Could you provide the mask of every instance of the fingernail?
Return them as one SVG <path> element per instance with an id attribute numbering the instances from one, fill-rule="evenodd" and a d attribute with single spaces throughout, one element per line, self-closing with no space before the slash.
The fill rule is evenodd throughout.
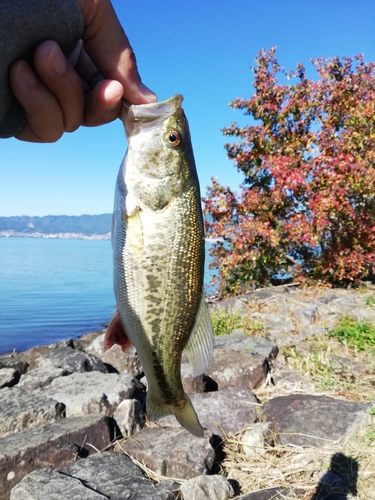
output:
<path id="1" fill-rule="evenodd" d="M 123 89 L 122 85 L 118 82 L 116 81 L 112 81 L 105 90 L 104 93 L 105 100 L 107 101 L 107 110 L 111 111 L 112 110 L 116 109 L 119 105 L 120 102 L 123 95 Z"/>
<path id="2" fill-rule="evenodd" d="M 155 102 L 157 101 L 157 97 L 156 94 L 142 83 L 139 89 L 144 98 L 149 102 Z"/>
<path id="3" fill-rule="evenodd" d="M 50 70 L 58 75 L 62 75 L 66 72 L 67 66 L 67 64 L 65 58 L 58 45 L 56 44 L 51 51 L 51 52 L 48 59 L 48 66 Z"/>
<path id="4" fill-rule="evenodd" d="M 34 73 L 29 66 L 29 64 L 22 60 L 18 62 L 16 72 L 17 70 L 17 74 L 18 78 L 28 85 L 33 86 L 37 83 L 37 79 Z"/>

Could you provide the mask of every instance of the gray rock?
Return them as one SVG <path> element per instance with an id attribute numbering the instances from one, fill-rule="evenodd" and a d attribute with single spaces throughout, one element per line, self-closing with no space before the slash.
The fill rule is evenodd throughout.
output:
<path id="1" fill-rule="evenodd" d="M 200 394 L 192 394 L 190 398 L 198 415 L 200 421 L 204 429 L 208 429 L 209 433 L 224 438 L 226 433 L 235 433 L 241 431 L 246 426 L 254 422 L 256 418 L 256 409 L 260 406 L 255 396 L 248 388 L 227 387 L 219 391 Z M 168 416 L 159 420 L 159 425 L 166 427 L 180 427 L 174 416 Z"/>
<path id="2" fill-rule="evenodd" d="M 143 406 L 138 400 L 132 399 L 126 399 L 120 403 L 114 413 L 114 418 L 121 432 L 124 437 L 132 435 L 139 432 L 143 428 L 145 421 L 145 415 L 143 410 Z"/>
<path id="3" fill-rule="evenodd" d="M 9 353 L 0 356 L 0 369 L 7 368 L 12 368 L 18 372 L 20 376 L 21 375 L 27 371 L 28 367 L 29 366 L 27 362 L 22 359 L 20 354 L 16 353 Z"/>
<path id="4" fill-rule="evenodd" d="M 352 359 L 335 355 L 330 355 L 330 363 L 332 370 L 336 373 L 351 375 L 356 379 L 354 380 L 359 380 L 368 373 L 369 367 L 364 364 L 360 361 L 355 359 Z"/>
<path id="5" fill-rule="evenodd" d="M 307 338 L 318 337 L 322 337 L 322 336 L 327 334 L 327 330 L 328 330 L 325 326 L 321 325 L 307 325 L 300 328 L 300 331 L 303 336 Z"/>
<path id="6" fill-rule="evenodd" d="M 227 479 L 219 475 L 212 475 L 210 476 L 199 476 L 188 480 L 183 483 L 180 488 L 184 499 L 189 500 L 226 500 L 234 496 L 234 492 L 233 488 Z"/>
<path id="7" fill-rule="evenodd" d="M 369 418 L 367 412 L 369 405 L 346 400 L 336 399 L 330 397 L 301 394 L 295 394 L 277 397 L 268 401 L 263 408 L 263 420 L 271 422 L 277 439 L 281 444 L 301 446 L 322 447 L 347 437 Z"/>
<path id="8" fill-rule="evenodd" d="M 25 429 L 42 426 L 50 423 L 63 416 L 65 406 L 56 400 L 43 396 L 26 392 L 16 387 L 11 388 L 5 388 L 0 391 L 0 438 L 9 434 L 21 431 Z"/>
<path id="9" fill-rule="evenodd" d="M 92 343 L 97 337 L 102 336 L 105 332 L 105 330 L 101 329 L 103 330 L 98 330 L 88 333 L 82 335 L 76 339 L 74 340 L 73 344 L 75 349 L 86 352 L 86 350 Z M 97 355 L 98 354 L 92 353 L 93 354 Z"/>
<path id="10" fill-rule="evenodd" d="M 49 425 L 19 432 L 0 439 L 0 499 L 9 499 L 11 489 L 25 476 L 35 470 L 45 467 L 61 467 L 70 463 L 78 457 L 91 455 L 97 449 L 104 449 L 111 443 L 114 436 L 114 424 L 113 420 L 96 416 L 88 416 L 84 418 L 70 419 L 60 419 Z M 18 500 L 20 497 L 12 496 Z M 51 499 L 47 496 L 43 497 Z"/>
<path id="11" fill-rule="evenodd" d="M 298 347 L 305 342 L 305 336 L 301 333 L 296 330 L 288 332 L 279 331 L 277 328 L 273 330 L 269 329 L 267 332 L 267 334 L 271 340 L 277 344 L 279 348 L 292 347 Z"/>
<path id="12" fill-rule="evenodd" d="M 296 498 L 295 493 L 288 488 L 278 487 L 269 488 L 260 490 L 238 497 L 238 500 L 281 500 L 292 499 Z"/>
<path id="13" fill-rule="evenodd" d="M 313 324 L 317 320 L 318 316 L 318 307 L 314 305 L 309 305 L 309 306 L 293 308 L 291 312 L 293 316 L 297 322 L 299 327 L 303 326 L 307 326 Z"/>
<path id="14" fill-rule="evenodd" d="M 68 346 L 62 346 L 56 349 L 53 349 L 48 353 L 40 357 L 37 361 L 37 366 L 40 367 L 44 365 L 51 366 L 62 369 L 69 374 L 80 372 L 91 372 L 95 371 L 103 373 L 108 373 L 108 369 L 102 361 L 94 355 L 79 351 L 77 351 Z"/>
<path id="15" fill-rule="evenodd" d="M 24 389 L 26 391 L 33 391 L 47 386 L 55 379 L 67 375 L 67 372 L 62 368 L 57 368 L 53 366 L 49 365 L 44 365 L 39 368 L 35 368 L 22 375 L 17 387 Z"/>
<path id="16" fill-rule="evenodd" d="M 218 385 L 219 390 L 225 387 L 229 386 L 246 387 L 254 389 L 263 383 L 266 379 L 269 368 L 269 362 L 262 356 L 258 356 L 241 350 L 215 349 L 212 362 L 205 374 L 213 379 Z"/>
<path id="17" fill-rule="evenodd" d="M 281 389 L 284 393 L 288 392 L 291 393 L 304 392 L 302 393 L 314 392 L 315 388 L 315 383 L 308 377 L 302 375 L 294 370 L 289 366 L 276 361 L 272 366 L 272 380 L 274 385 L 269 386 L 271 391 L 277 396 Z"/>
<path id="18" fill-rule="evenodd" d="M 168 428 L 152 427 L 144 429 L 132 438 L 121 443 L 121 447 L 125 452 L 139 461 L 144 463 L 153 471 L 159 475 L 174 478 L 186 479 L 209 473 L 214 463 L 215 456 L 215 452 L 210 443 L 211 434 L 207 433 L 203 439 L 190 435 L 186 430 L 179 428 Z"/>
<path id="19" fill-rule="evenodd" d="M 262 290 L 256 291 L 256 290 L 250 293 L 246 293 L 241 296 L 243 300 L 248 301 L 246 302 L 259 301 L 267 301 L 272 298 L 275 297 L 274 289 L 270 290 Z"/>
<path id="20" fill-rule="evenodd" d="M 265 455 L 265 443 L 270 440 L 271 432 L 271 422 L 256 422 L 253 426 L 246 430 L 244 432 L 241 436 L 242 447 L 244 455 L 251 457 L 256 454 Z"/>
<path id="21" fill-rule="evenodd" d="M 43 395 L 56 398 L 64 403 L 66 407 L 66 416 L 71 417 L 82 416 L 90 414 L 105 414 L 112 417 L 114 411 L 122 400 L 136 398 L 143 391 L 143 386 L 134 378 L 128 374 L 102 373 L 94 371 L 86 373 L 75 373 L 69 376 L 55 379 L 52 383 L 41 391 Z"/>
<path id="22" fill-rule="evenodd" d="M 350 296 L 346 296 L 340 297 L 332 301 L 329 305 L 331 312 L 336 313 L 340 316 L 349 315 L 356 316 L 357 311 L 360 305 L 355 298 L 349 295 Z"/>
<path id="23" fill-rule="evenodd" d="M 70 339 L 47 345 L 37 346 L 26 351 L 15 354 L 13 357 L 21 363 L 25 363 L 29 370 L 39 367 L 38 363 L 41 358 L 48 355 L 52 352 L 61 348 L 67 348 L 65 347 L 73 348 L 74 346 L 73 341 Z M 28 370 L 26 370 L 22 373 L 24 373 Z"/>
<path id="24" fill-rule="evenodd" d="M 280 296 L 287 296 L 295 294 L 294 290 L 295 286 L 299 286 L 296 284 L 297 285 L 291 284 L 286 284 L 284 285 L 280 285 L 271 287 L 270 289 L 272 293 Z"/>
<path id="25" fill-rule="evenodd" d="M 104 495 L 106 499 L 117 500 L 133 499 L 138 500 L 171 500 L 177 497 L 178 484 L 171 481 L 165 481 L 155 485 L 145 478 L 141 470 L 133 463 L 129 457 L 119 453 L 110 452 L 100 453 L 89 458 L 72 463 L 71 465 L 60 470 L 63 473 L 78 479 L 88 488 Z M 70 498 L 69 494 L 65 498 Z"/>
<path id="26" fill-rule="evenodd" d="M 295 331 L 297 328 L 291 317 L 285 312 L 280 313 L 258 313 L 257 317 L 258 315 L 259 319 L 261 319 L 265 326 L 267 332 L 271 331 L 275 331 L 279 333 L 289 333 Z"/>
<path id="27" fill-rule="evenodd" d="M 120 373 L 127 373 L 137 377 L 143 373 L 143 369 L 140 362 L 134 347 L 130 348 L 124 353 L 119 345 L 115 345 L 106 351 L 103 350 L 104 340 L 104 333 L 94 339 L 90 345 L 86 347 L 85 351 L 94 355 L 101 359 L 103 362 L 112 366 Z"/>
<path id="28" fill-rule="evenodd" d="M 198 376 L 194 376 L 190 365 L 184 352 L 181 365 L 181 376 L 185 392 L 190 393 L 200 393 L 205 392 L 206 388 L 206 379 L 203 373 Z"/>
<path id="29" fill-rule="evenodd" d="M 357 306 L 353 308 L 349 313 L 348 311 L 348 315 L 352 316 L 355 320 L 360 321 L 368 321 L 374 323 L 375 318 L 374 311 L 373 309 L 368 307 L 369 306 L 364 306 L 362 307 L 357 305 Z M 341 313 L 340 316 L 342 315 Z"/>
<path id="30" fill-rule="evenodd" d="M 44 469 L 34 472 L 28 475 L 17 485 L 12 490 L 10 496 L 10 500 L 60 500 L 63 498 L 68 498 L 72 500 L 108 500 L 107 496 L 87 488 L 85 484 L 76 478 L 51 470 Z"/>
<path id="31" fill-rule="evenodd" d="M 215 349 L 225 349 L 242 350 L 252 354 L 274 359 L 276 358 L 279 350 L 277 345 L 275 343 L 264 337 L 256 337 L 243 334 L 241 330 L 233 330 L 231 335 L 215 337 Z"/>
<path id="32" fill-rule="evenodd" d="M 0 389 L 7 387 L 12 387 L 17 384 L 20 378 L 19 372 L 13 368 L 3 368 L 1 369 L 0 370 Z"/>
<path id="33" fill-rule="evenodd" d="M 328 294 L 323 296 L 316 299 L 315 302 L 326 305 L 338 298 L 337 295 L 330 293 Z"/>
<path id="34" fill-rule="evenodd" d="M 231 297 L 222 300 L 213 304 L 210 304 L 210 309 L 213 310 L 223 309 L 231 311 L 232 310 L 237 310 L 244 313 L 248 313 L 249 311 L 247 304 L 247 300 L 240 297 Z"/>

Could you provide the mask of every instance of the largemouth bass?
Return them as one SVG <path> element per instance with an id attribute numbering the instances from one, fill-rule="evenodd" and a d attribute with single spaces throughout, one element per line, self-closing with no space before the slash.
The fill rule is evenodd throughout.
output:
<path id="1" fill-rule="evenodd" d="M 204 295 L 203 284 L 205 250 L 204 245 L 204 230 L 199 187 L 188 123 L 181 105 L 183 97 L 177 94 L 166 101 L 142 105 L 124 106 L 123 119 L 128 142 L 128 149 L 118 175 L 115 194 L 112 233 L 114 272 L 114 289 L 118 311 L 106 331 L 105 348 L 117 343 L 126 349 L 129 339 L 136 349 L 148 382 L 146 409 L 149 420 L 154 420 L 173 413 L 181 425 L 195 436 L 203 436 L 203 430 L 190 400 L 183 388 L 181 378 L 181 356 L 184 349 L 195 375 L 203 373 L 210 364 L 213 347 L 213 330 Z"/>

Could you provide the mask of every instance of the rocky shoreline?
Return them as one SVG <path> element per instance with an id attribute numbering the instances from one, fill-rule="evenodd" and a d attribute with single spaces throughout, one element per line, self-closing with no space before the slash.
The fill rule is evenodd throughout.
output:
<path id="1" fill-rule="evenodd" d="M 117 345 L 103 354 L 103 331 L 94 332 L 77 339 L 0 356 L 0 498 L 6 500 L 50 500 L 64 498 L 87 500 L 163 499 L 222 500 L 233 498 L 244 500 L 264 500 L 277 499 L 346 500 L 353 494 L 358 499 L 375 499 L 375 476 L 375 454 L 367 447 L 348 455 L 348 446 L 361 435 L 369 445 L 375 440 L 374 416 L 375 392 L 375 359 L 373 354 L 357 352 L 328 337 L 327 333 L 344 314 L 375 324 L 375 309 L 370 303 L 374 292 L 369 288 L 362 293 L 348 290 L 302 289 L 285 286 L 255 292 L 209 305 L 213 309 L 237 311 L 264 325 L 258 336 L 250 336 L 248 331 L 235 329 L 230 335 L 216 337 L 213 361 L 208 371 L 200 377 L 193 378 L 186 358 L 182 361 L 183 386 L 190 395 L 205 431 L 204 439 L 193 437 L 179 426 L 173 416 L 151 424 L 144 414 L 146 383 L 135 350 L 123 353 Z"/>

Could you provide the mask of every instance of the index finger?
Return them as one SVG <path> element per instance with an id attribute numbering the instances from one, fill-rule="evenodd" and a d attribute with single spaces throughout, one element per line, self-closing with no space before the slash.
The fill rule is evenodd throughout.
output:
<path id="1" fill-rule="evenodd" d="M 78 0 L 83 15 L 85 27 L 83 37 L 85 49 L 95 65 L 105 78 L 119 81 L 124 86 L 124 98 L 134 104 L 140 104 L 156 101 L 156 97 L 153 92 L 143 85 L 138 70 L 134 52 L 125 33 L 109 0 Z"/>

